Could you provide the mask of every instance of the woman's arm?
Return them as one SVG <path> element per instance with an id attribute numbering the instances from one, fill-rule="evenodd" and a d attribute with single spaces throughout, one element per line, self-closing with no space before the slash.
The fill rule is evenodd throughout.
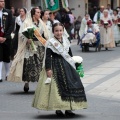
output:
<path id="1" fill-rule="evenodd" d="M 45 66 L 46 71 L 47 73 L 47 77 L 51 77 L 52 73 L 52 67 L 51 69 L 52 63 L 52 50 L 49 48 L 47 48 L 46 53 Z"/>
<path id="2" fill-rule="evenodd" d="M 52 50 L 49 48 L 46 49 L 46 53 L 45 66 L 46 70 L 50 70 L 51 68 L 51 60 Z"/>
<path id="3" fill-rule="evenodd" d="M 69 52 L 68 52 L 71 57 L 73 57 L 72 51 L 70 47 L 69 50 Z"/>

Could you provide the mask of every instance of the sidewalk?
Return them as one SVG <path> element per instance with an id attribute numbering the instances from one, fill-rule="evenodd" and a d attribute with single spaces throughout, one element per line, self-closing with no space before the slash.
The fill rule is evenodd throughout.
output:
<path id="1" fill-rule="evenodd" d="M 110 61 L 107 62 L 103 64 L 96 67 L 97 68 L 92 68 L 91 70 L 87 71 L 85 71 L 85 76 L 82 80 L 83 83 L 86 88 L 87 94 L 92 95 L 101 96 L 107 98 L 120 100 L 120 63 L 119 65 L 120 61 L 120 58 L 117 58 L 117 59 Z"/>
<path id="2" fill-rule="evenodd" d="M 85 75 L 83 79 L 82 77 L 82 81 L 85 87 L 87 94 L 91 95 L 95 95 L 95 96 L 107 98 L 120 100 L 120 57 L 111 61 L 108 60 L 108 61 L 103 64 L 89 70 L 90 71 L 85 71 Z M 77 40 L 75 39 L 71 41 L 71 45 L 75 45 L 77 44 Z"/>

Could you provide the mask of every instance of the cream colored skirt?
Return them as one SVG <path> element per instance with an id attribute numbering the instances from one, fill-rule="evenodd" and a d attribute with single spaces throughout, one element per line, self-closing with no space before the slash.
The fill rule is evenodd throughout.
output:
<path id="1" fill-rule="evenodd" d="M 51 83 L 47 84 L 45 84 L 45 82 L 47 78 L 45 69 L 43 69 L 40 75 L 40 78 L 38 82 L 37 89 L 36 89 L 32 105 L 34 107 L 41 110 L 74 110 L 83 109 L 87 108 L 87 102 L 76 102 L 70 101 L 72 102 L 66 101 L 62 101 L 61 98 L 58 93 L 58 89 L 55 81 L 52 77 L 52 79 Z"/>

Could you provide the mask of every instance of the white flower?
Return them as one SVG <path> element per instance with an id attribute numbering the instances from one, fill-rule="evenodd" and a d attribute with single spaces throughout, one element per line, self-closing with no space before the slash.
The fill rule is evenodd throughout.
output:
<path id="1" fill-rule="evenodd" d="M 24 32 L 28 30 L 29 29 L 34 28 L 32 27 L 27 27 L 22 31 Z"/>
<path id="2" fill-rule="evenodd" d="M 33 29 L 35 27 L 31 26 L 33 27 L 27 27 L 27 29 Z"/>
<path id="3" fill-rule="evenodd" d="M 104 24 L 108 24 L 108 22 L 104 22 Z"/>
<path id="4" fill-rule="evenodd" d="M 104 25 L 108 25 L 108 22 L 104 22 Z"/>
<path id="5" fill-rule="evenodd" d="M 27 29 L 26 27 L 23 31 L 23 32 L 27 31 Z"/>
<path id="6" fill-rule="evenodd" d="M 7 12 L 3 12 L 3 15 L 8 15 L 8 13 Z"/>
<path id="7" fill-rule="evenodd" d="M 15 35 L 14 33 L 11 33 L 11 38 L 13 39 Z"/>
<path id="8" fill-rule="evenodd" d="M 83 58 L 79 56 L 73 56 L 72 59 L 73 59 L 75 63 L 82 63 L 83 62 Z"/>
<path id="9" fill-rule="evenodd" d="M 45 82 L 45 84 L 47 84 L 51 83 L 51 78 L 47 78 Z"/>

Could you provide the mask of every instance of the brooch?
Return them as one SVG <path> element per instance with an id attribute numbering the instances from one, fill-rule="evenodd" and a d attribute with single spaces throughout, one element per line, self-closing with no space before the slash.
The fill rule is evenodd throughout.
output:
<path id="1" fill-rule="evenodd" d="M 57 47 L 58 45 L 58 43 L 54 43 L 54 46 Z"/>

